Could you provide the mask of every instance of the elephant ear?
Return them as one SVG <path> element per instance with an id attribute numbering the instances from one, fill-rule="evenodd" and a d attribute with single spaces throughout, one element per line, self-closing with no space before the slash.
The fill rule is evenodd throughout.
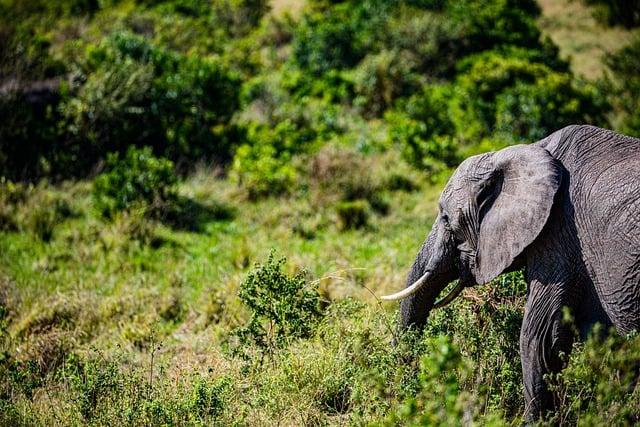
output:
<path id="1" fill-rule="evenodd" d="M 508 268 L 522 251 L 536 239 L 546 223 L 552 207 L 555 195 L 562 181 L 562 166 L 546 149 L 533 145 L 518 145 L 504 149 L 491 155 L 492 168 L 482 183 L 477 200 L 479 220 L 479 230 L 475 266 L 472 270 L 478 284 L 487 283 Z"/>

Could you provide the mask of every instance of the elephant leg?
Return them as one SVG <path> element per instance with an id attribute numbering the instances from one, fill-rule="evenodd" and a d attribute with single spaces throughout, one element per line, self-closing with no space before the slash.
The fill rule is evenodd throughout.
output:
<path id="1" fill-rule="evenodd" d="M 563 362 L 560 356 L 561 352 L 568 356 L 571 350 L 573 342 L 573 334 L 569 325 L 564 324 L 562 309 L 566 305 L 565 300 L 566 287 L 562 283 L 549 285 L 534 281 L 529 283 L 529 292 L 520 337 L 520 349 L 523 375 L 525 406 L 525 420 L 534 421 L 544 416 L 546 412 L 554 409 L 554 399 L 545 382 L 544 376 L 549 373 L 558 373 L 563 367 Z"/>

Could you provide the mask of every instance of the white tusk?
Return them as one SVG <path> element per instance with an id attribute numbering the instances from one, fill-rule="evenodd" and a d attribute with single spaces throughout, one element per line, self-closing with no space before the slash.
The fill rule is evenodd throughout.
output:
<path id="1" fill-rule="evenodd" d="M 381 296 L 381 299 L 389 301 L 394 300 L 398 300 L 403 299 L 412 295 L 415 293 L 423 286 L 431 272 L 428 271 L 410 286 L 401 291 L 391 295 Z"/>
<path id="2" fill-rule="evenodd" d="M 444 307 L 454 300 L 462 291 L 466 287 L 459 281 L 455 288 L 453 289 L 443 298 L 434 303 L 433 308 L 437 309 Z"/>

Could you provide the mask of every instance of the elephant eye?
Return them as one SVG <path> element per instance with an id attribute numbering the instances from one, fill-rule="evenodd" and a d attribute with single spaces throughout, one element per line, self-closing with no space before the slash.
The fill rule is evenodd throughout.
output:
<path id="1" fill-rule="evenodd" d="M 450 222 L 449 224 L 449 219 L 448 215 L 444 214 L 443 215 L 442 213 L 441 218 L 447 227 L 448 225 L 449 227 Z"/>

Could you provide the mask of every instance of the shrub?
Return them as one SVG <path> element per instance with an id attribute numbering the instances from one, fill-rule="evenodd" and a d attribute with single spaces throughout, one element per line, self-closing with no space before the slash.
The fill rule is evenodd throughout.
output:
<path id="1" fill-rule="evenodd" d="M 322 11 L 316 11 L 305 16 L 301 24 L 295 32 L 292 47 L 292 58 L 295 64 L 317 76 L 321 75 L 330 70 L 339 70 L 353 67 L 362 59 L 377 37 L 377 32 L 383 25 L 392 2 L 384 1 L 375 1 L 355 2 L 350 1 L 334 5 Z"/>
<path id="2" fill-rule="evenodd" d="M 93 196 L 96 207 L 104 216 L 109 217 L 118 211 L 127 210 L 137 206 L 150 207 L 155 209 L 166 207 L 175 200 L 177 179 L 173 169 L 173 163 L 168 159 L 155 157 L 148 147 L 140 149 L 130 146 L 122 160 L 118 153 L 113 153 L 108 156 L 104 172 L 97 177 L 93 186 Z"/>
<path id="3" fill-rule="evenodd" d="M 517 0 L 463 0 L 461 1 L 447 1 L 447 13 L 464 27 L 468 44 L 467 53 L 490 49 L 500 45 L 512 45 L 530 48 L 539 48 L 540 31 L 536 25 L 535 18 L 540 13 L 540 9 L 534 0 L 521 1 Z"/>
<path id="4" fill-rule="evenodd" d="M 13 231 L 18 230 L 20 225 L 18 217 L 19 206 L 25 203 L 32 191 L 32 187 L 19 183 L 15 183 L 9 180 L 4 177 L 0 177 L 0 231 Z"/>
<path id="5" fill-rule="evenodd" d="M 14 231 L 29 232 L 42 241 L 49 242 L 53 236 L 54 229 L 60 222 L 77 214 L 71 206 L 68 198 L 53 191 L 44 180 L 39 186 L 11 182 L 5 178 L 0 178 L 0 231 Z"/>
<path id="6" fill-rule="evenodd" d="M 353 104 L 362 109 L 366 117 L 378 117 L 388 108 L 389 108 L 398 97 L 405 96 L 420 87 L 421 76 L 416 73 L 417 64 L 414 57 L 405 51 L 390 51 L 384 50 L 376 55 L 368 54 L 351 74 L 354 84 L 355 98 Z"/>
<path id="7" fill-rule="evenodd" d="M 636 0 L 582 0 L 587 4 L 595 6 L 594 15 L 598 20 L 609 25 L 622 25 L 628 28 L 640 26 L 640 1 Z"/>
<path id="8" fill-rule="evenodd" d="M 230 379 L 225 377 L 220 378 L 213 380 L 197 376 L 191 388 L 191 392 L 185 406 L 186 412 L 195 415 L 196 419 L 202 419 L 215 418 L 221 414 L 227 403 L 226 401 L 230 386 Z"/>
<path id="9" fill-rule="evenodd" d="M 568 74 L 552 73 L 536 80 L 535 84 L 525 84 L 520 82 L 505 91 L 496 98 L 496 108 L 495 127 L 497 131 L 530 141 L 540 140 L 555 130 L 570 124 L 583 123 L 605 125 L 607 121 L 603 114 L 608 107 L 602 95 L 598 93 L 595 87 L 588 85 L 576 85 Z"/>
<path id="10" fill-rule="evenodd" d="M 568 362 L 568 367 L 559 374 L 548 378 L 561 406 L 550 423 L 575 424 L 594 426 L 606 424 L 617 425 L 634 425 L 640 421 L 640 389 L 638 385 L 638 376 L 640 372 L 640 340 L 638 336 L 630 337 L 620 337 L 613 331 L 603 340 L 601 328 L 596 328 L 585 343 L 577 343 Z"/>
<path id="11" fill-rule="evenodd" d="M 355 200 L 353 201 L 345 201 L 341 202 L 337 205 L 336 210 L 338 216 L 340 228 L 344 230 L 361 228 L 367 225 L 369 217 L 369 205 L 366 200 Z"/>
<path id="12" fill-rule="evenodd" d="M 426 171 L 430 175 L 435 175 L 449 166 L 453 166 L 458 163 L 457 146 L 453 137 L 447 134 L 439 135 L 429 128 L 427 123 L 410 117 L 402 113 L 394 112 L 385 116 L 390 123 L 389 132 L 389 139 L 400 147 L 402 154 L 406 161 L 415 166 Z"/>
<path id="13" fill-rule="evenodd" d="M 246 326 L 237 331 L 237 335 L 244 346 L 254 346 L 261 352 L 272 352 L 276 349 L 286 345 L 293 339 L 309 337 L 321 315 L 320 304 L 320 298 L 316 285 L 307 283 L 302 272 L 294 276 L 289 276 L 281 270 L 285 262 L 285 258 L 276 260 L 273 250 L 264 265 L 256 264 L 240 286 L 239 298 L 249 310 L 251 314 L 250 320 Z"/>
<path id="14" fill-rule="evenodd" d="M 602 96 L 593 87 L 576 84 L 570 74 L 557 72 L 540 63 L 533 63 L 523 57 L 507 57 L 495 52 L 486 52 L 469 59 L 464 66 L 467 70 L 457 78 L 456 84 L 459 89 L 450 107 L 451 117 L 459 134 L 469 140 L 488 135 L 496 130 L 504 130 L 516 139 L 535 138 L 545 136 L 562 127 L 572 123 L 607 124 L 604 115 L 608 108 Z"/>
<path id="15" fill-rule="evenodd" d="M 273 145 L 250 145 L 244 144 L 237 149 L 232 166 L 233 179 L 248 192 L 249 198 L 254 199 L 269 195 L 279 195 L 289 192 L 296 182 L 297 172 L 291 164 L 291 157 L 289 153 L 278 153 Z"/>
<path id="16" fill-rule="evenodd" d="M 308 172 L 312 187 L 324 193 L 328 196 L 337 196 L 343 200 L 370 199 L 379 191 L 379 185 L 373 171 L 374 166 L 370 158 L 352 149 L 332 144 L 327 144 L 314 154 L 309 163 Z"/>
<path id="17" fill-rule="evenodd" d="M 451 137 L 455 132 L 455 128 L 450 117 L 449 99 L 453 96 L 453 88 L 447 85 L 424 86 L 422 90 L 403 102 L 399 104 L 397 111 L 390 112 L 385 116 L 389 123 L 389 139 L 400 146 L 404 158 L 411 164 L 424 170 L 431 175 L 435 175 L 447 167 L 457 164 L 459 160 L 455 140 Z"/>
<path id="18" fill-rule="evenodd" d="M 615 106 L 623 112 L 622 121 L 620 128 L 621 131 L 632 135 L 640 137 L 640 74 L 638 71 L 640 68 L 640 37 L 636 37 L 632 43 L 613 54 L 607 56 L 606 61 L 613 74 L 608 80 L 606 89 L 610 91 L 614 94 L 611 98 Z"/>
<path id="19" fill-rule="evenodd" d="M 213 157 L 226 160 L 230 154 L 227 132 L 234 132 L 233 127 L 226 127 L 234 111 L 238 108 L 240 84 L 238 77 L 215 57 L 185 55 L 157 46 L 141 36 L 124 31 L 112 33 L 101 42 L 87 47 L 86 56 L 79 64 L 86 76 L 86 83 L 64 103 L 63 110 L 68 121 L 70 133 L 80 140 L 87 139 L 91 144 L 90 160 L 94 161 L 108 151 L 122 151 L 126 145 L 150 146 L 171 159 Z M 81 145 L 78 149 L 86 153 L 87 148 Z"/>
<path id="20" fill-rule="evenodd" d="M 392 16 L 386 26 L 385 30 L 381 36 L 387 49 L 392 49 L 401 53 L 398 57 L 407 59 L 412 67 L 423 76 L 438 78 L 451 78 L 455 73 L 455 66 L 467 47 L 465 29 L 464 25 L 444 14 L 418 10 L 414 7 L 400 7 L 398 13 Z"/>
<path id="21" fill-rule="evenodd" d="M 384 187 L 391 191 L 400 191 L 411 192 L 417 190 L 419 186 L 412 178 L 403 174 L 393 172 L 386 179 Z"/>
<path id="22" fill-rule="evenodd" d="M 468 369 L 464 364 L 460 351 L 447 336 L 440 336 L 428 340 L 426 354 L 420 361 L 420 367 L 418 375 L 418 392 L 415 396 L 409 397 L 403 402 L 392 410 L 385 421 L 385 425 L 409 424 L 414 425 L 438 425 L 447 424 L 452 420 L 473 419 L 474 412 L 469 395 L 462 390 L 461 384 L 469 373 Z"/>
<path id="23" fill-rule="evenodd" d="M 236 150 L 231 170 L 232 179 L 246 190 L 250 198 L 255 199 L 263 196 L 284 194 L 294 189 L 297 176 L 297 171 L 292 162 L 293 157 L 308 150 L 315 134 L 313 130 L 307 128 L 303 125 L 287 119 L 272 127 L 255 123 L 249 123 L 245 143 Z"/>

